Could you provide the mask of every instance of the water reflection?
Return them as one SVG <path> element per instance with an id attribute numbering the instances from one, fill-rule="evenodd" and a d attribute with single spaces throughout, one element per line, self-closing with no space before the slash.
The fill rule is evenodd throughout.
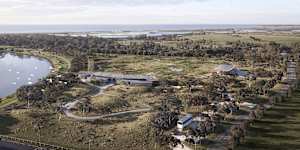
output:
<path id="1" fill-rule="evenodd" d="M 47 60 L 40 58 L 30 56 L 26 55 L 17 55 L 13 53 L 0 53 L 0 99 L 2 96 L 2 98 L 11 94 L 15 92 L 17 88 L 18 88 L 23 85 L 26 85 L 33 84 L 50 73 L 51 65 Z"/>

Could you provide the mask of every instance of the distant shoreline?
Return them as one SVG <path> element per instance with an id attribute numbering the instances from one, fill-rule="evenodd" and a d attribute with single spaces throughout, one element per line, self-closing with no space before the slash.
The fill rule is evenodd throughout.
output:
<path id="1" fill-rule="evenodd" d="M 42 33 L 46 34 L 55 33 L 88 33 L 92 32 L 101 33 L 115 33 L 122 32 L 120 33 L 137 32 L 190 32 L 195 31 L 218 30 L 238 30 L 255 29 L 259 29 L 264 30 L 262 29 L 277 30 L 300 30 L 300 25 L 267 25 L 243 24 L 239 25 L 239 24 L 234 25 L 226 24 L 196 24 L 192 25 L 190 24 L 184 25 L 180 24 L 168 25 L 82 25 L 76 24 L 78 25 L 0 25 L 0 34 L 13 34 L 24 33 L 22 34 L 29 33 Z"/>

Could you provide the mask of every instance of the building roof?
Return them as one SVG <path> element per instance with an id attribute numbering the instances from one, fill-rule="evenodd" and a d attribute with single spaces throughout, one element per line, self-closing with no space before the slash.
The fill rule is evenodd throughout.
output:
<path id="1" fill-rule="evenodd" d="M 102 72 L 98 72 L 94 73 L 95 76 L 104 77 L 114 78 L 118 79 L 133 80 L 139 80 L 154 81 L 155 79 L 154 77 L 145 75 L 136 75 L 130 74 L 132 75 L 125 74 L 127 75 L 123 74 L 116 73 Z"/>
<path id="2" fill-rule="evenodd" d="M 192 118 L 192 115 L 191 114 L 187 114 L 187 115 L 179 119 L 178 122 L 186 122 L 184 121 L 188 120 Z"/>
<path id="3" fill-rule="evenodd" d="M 236 68 L 232 65 L 228 64 L 222 64 L 218 66 L 213 70 L 216 72 L 228 72 L 233 70 L 234 69 Z"/>

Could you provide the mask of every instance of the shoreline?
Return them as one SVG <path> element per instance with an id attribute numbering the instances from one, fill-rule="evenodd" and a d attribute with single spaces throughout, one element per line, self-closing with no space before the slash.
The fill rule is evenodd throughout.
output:
<path id="1" fill-rule="evenodd" d="M 56 74 L 62 72 L 59 67 L 59 64 L 55 63 L 56 62 L 52 59 L 42 54 L 43 52 L 36 50 L 21 50 L 18 48 L 17 47 L 14 51 L 8 50 L 4 50 L 0 51 L 2 53 L 10 53 L 18 55 L 28 56 L 31 57 L 35 57 L 38 59 L 43 59 L 47 61 L 50 65 L 52 68 L 46 76 L 42 78 L 45 78 L 52 74 Z M 16 99 L 16 90 L 15 92 L 4 97 L 0 97 L 0 98 L 2 102 L 0 102 L 0 108 L 3 108 L 13 104 L 19 101 L 17 100 Z M 67 69 L 69 69 L 70 65 L 69 65 Z M 8 48 L 13 48 L 11 47 L 10 47 Z M 6 47 L 5 45 L 4 48 Z M 1 104 L 2 103 L 4 104 Z"/>
<path id="2" fill-rule="evenodd" d="M 63 65 L 58 63 L 60 62 L 54 62 L 57 61 L 59 59 L 66 59 L 64 60 L 67 66 L 66 70 L 68 70 L 70 67 L 70 62 L 68 62 L 67 58 L 62 58 L 64 57 L 59 58 L 55 55 L 50 52 L 40 50 L 28 49 L 21 49 L 17 48 L 14 52 L 15 53 L 25 55 L 32 56 L 44 59 L 46 60 L 52 65 L 54 73 L 62 72 L 66 72 L 67 71 L 63 71 L 59 70 L 63 68 L 60 67 Z M 50 58 L 52 56 L 47 56 L 46 57 L 47 53 L 50 53 L 47 55 L 52 55 L 53 57 L 57 57 L 55 59 L 57 60 L 54 60 Z"/>

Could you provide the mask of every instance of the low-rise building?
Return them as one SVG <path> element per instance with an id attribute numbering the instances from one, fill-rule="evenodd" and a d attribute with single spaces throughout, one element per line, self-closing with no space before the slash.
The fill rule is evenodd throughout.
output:
<path id="1" fill-rule="evenodd" d="M 90 79 L 97 80 L 106 81 L 110 83 L 113 82 L 121 82 L 129 85 L 142 86 L 153 86 L 157 85 L 157 81 L 158 82 L 155 78 L 151 76 L 141 75 L 127 75 L 115 73 L 101 72 L 80 72 L 79 75 L 80 79 L 83 80 L 92 80 Z"/>
<path id="2" fill-rule="evenodd" d="M 249 75 L 248 72 L 244 71 L 243 71 L 232 65 L 228 64 L 222 64 L 218 66 L 214 69 L 213 73 L 214 72 L 218 74 L 227 75 L 229 75 L 241 77 L 245 77 Z"/>
<path id="3" fill-rule="evenodd" d="M 187 114 L 187 115 L 178 120 L 177 124 L 177 128 L 182 131 L 183 129 L 191 124 L 193 120 L 193 118 L 191 114 Z"/>

